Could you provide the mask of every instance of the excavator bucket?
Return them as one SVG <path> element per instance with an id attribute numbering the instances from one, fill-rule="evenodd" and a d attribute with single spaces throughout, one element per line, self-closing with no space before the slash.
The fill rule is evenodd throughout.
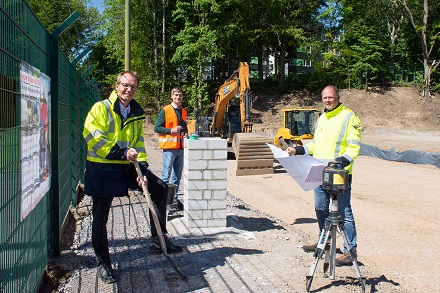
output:
<path id="1" fill-rule="evenodd" d="M 267 143 L 272 144 L 273 142 L 273 135 L 268 135 L 256 133 L 235 133 L 233 139 L 232 146 L 236 157 L 237 165 L 236 176 L 251 175 L 270 174 L 274 173 L 273 165 L 274 159 L 273 154 Z"/>

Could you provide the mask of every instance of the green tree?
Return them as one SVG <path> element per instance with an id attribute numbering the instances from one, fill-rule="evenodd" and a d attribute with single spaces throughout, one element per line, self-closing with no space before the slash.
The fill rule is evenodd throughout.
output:
<path id="1" fill-rule="evenodd" d="M 285 79 L 285 74 L 284 70 L 286 62 L 286 58 L 288 46 L 292 46 L 295 50 L 303 45 L 308 40 L 310 36 L 316 36 L 316 29 L 318 8 L 322 6 L 324 2 L 319 0 L 309 0 L 307 1 L 278 0 L 275 8 L 278 13 L 277 21 L 273 23 L 272 28 L 277 38 L 278 45 L 276 47 L 276 51 L 279 52 L 279 87 L 284 87 Z"/>
<path id="2" fill-rule="evenodd" d="M 342 52 L 348 69 L 349 79 L 354 78 L 362 80 L 365 84 L 365 89 L 368 91 L 369 80 L 373 80 L 377 78 L 376 73 L 381 70 L 384 50 L 380 42 L 375 37 L 374 29 L 366 25 L 361 24 L 358 26 L 353 26 L 346 32 Z"/>
<path id="3" fill-rule="evenodd" d="M 91 48 L 99 39 L 102 34 L 100 27 L 102 20 L 101 16 L 96 8 L 88 8 L 85 0 L 73 0 L 69 1 L 59 0 L 29 0 L 29 5 L 49 32 L 51 33 L 66 19 L 74 12 L 79 13 L 80 17 L 60 35 L 60 46 L 65 55 L 72 60 L 84 51 Z"/>
<path id="4" fill-rule="evenodd" d="M 202 109 L 209 102 L 208 89 L 205 79 L 205 69 L 210 66 L 212 61 L 224 57 L 219 46 L 219 33 L 222 29 L 221 16 L 223 12 L 221 5 L 214 0 L 196 0 L 192 1 L 177 1 L 176 8 L 173 14 L 175 20 L 184 24 L 184 27 L 174 36 L 178 45 L 171 60 L 182 69 L 185 68 L 188 84 L 186 88 L 187 96 L 190 96 L 189 103 L 192 108 Z"/>
<path id="5" fill-rule="evenodd" d="M 440 32 L 439 15 L 438 11 L 440 8 L 438 1 L 433 1 L 431 5 L 430 5 L 428 0 L 401 0 L 401 3 L 405 8 L 411 23 L 420 41 L 421 47 L 421 52 L 424 71 L 423 79 L 425 80 L 422 89 L 422 96 L 427 97 L 431 97 L 431 74 L 436 71 L 440 64 L 439 57 L 440 57 L 438 45 L 435 43 L 440 41 Z M 431 12 L 435 17 L 431 20 L 429 17 Z"/>

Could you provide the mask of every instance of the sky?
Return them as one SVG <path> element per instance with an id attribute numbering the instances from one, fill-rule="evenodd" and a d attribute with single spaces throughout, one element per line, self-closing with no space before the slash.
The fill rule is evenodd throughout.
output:
<path id="1" fill-rule="evenodd" d="M 91 4 L 92 7 L 96 7 L 102 15 L 104 8 L 104 0 L 90 0 Z"/>

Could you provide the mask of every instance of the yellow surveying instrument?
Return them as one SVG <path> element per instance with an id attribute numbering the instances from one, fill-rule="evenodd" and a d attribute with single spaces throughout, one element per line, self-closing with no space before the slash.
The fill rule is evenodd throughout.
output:
<path id="1" fill-rule="evenodd" d="M 323 171 L 323 177 L 322 188 L 330 193 L 331 197 L 331 204 L 329 210 L 329 215 L 325 221 L 324 227 L 319 237 L 317 246 L 314 253 L 314 259 L 309 272 L 306 277 L 306 290 L 309 292 L 314 275 L 320 259 L 322 259 L 325 252 L 324 266 L 323 264 L 324 277 L 328 277 L 333 281 L 335 278 L 336 240 L 336 234 L 338 227 L 346 245 L 363 292 L 365 293 L 365 282 L 361 275 L 357 259 L 356 250 L 351 246 L 344 227 L 342 219 L 338 211 L 338 195 L 348 189 L 348 171 L 344 170 L 342 163 L 334 161 L 328 163 L 328 165 Z M 331 245 L 326 245 L 329 241 Z"/>

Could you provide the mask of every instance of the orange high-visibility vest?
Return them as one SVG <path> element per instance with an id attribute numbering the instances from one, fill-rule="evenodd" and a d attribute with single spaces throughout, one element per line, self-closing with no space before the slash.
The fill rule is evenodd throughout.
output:
<path id="1" fill-rule="evenodd" d="M 162 149 L 178 149 L 184 147 L 183 136 L 179 134 L 179 135 L 166 134 L 160 133 L 159 136 L 159 147 Z M 175 110 L 171 104 L 169 104 L 163 108 L 165 116 L 165 123 L 164 128 L 173 128 L 179 125 L 178 120 L 177 114 L 176 114 Z M 182 120 L 186 122 L 187 111 L 181 107 L 182 111 Z"/>

